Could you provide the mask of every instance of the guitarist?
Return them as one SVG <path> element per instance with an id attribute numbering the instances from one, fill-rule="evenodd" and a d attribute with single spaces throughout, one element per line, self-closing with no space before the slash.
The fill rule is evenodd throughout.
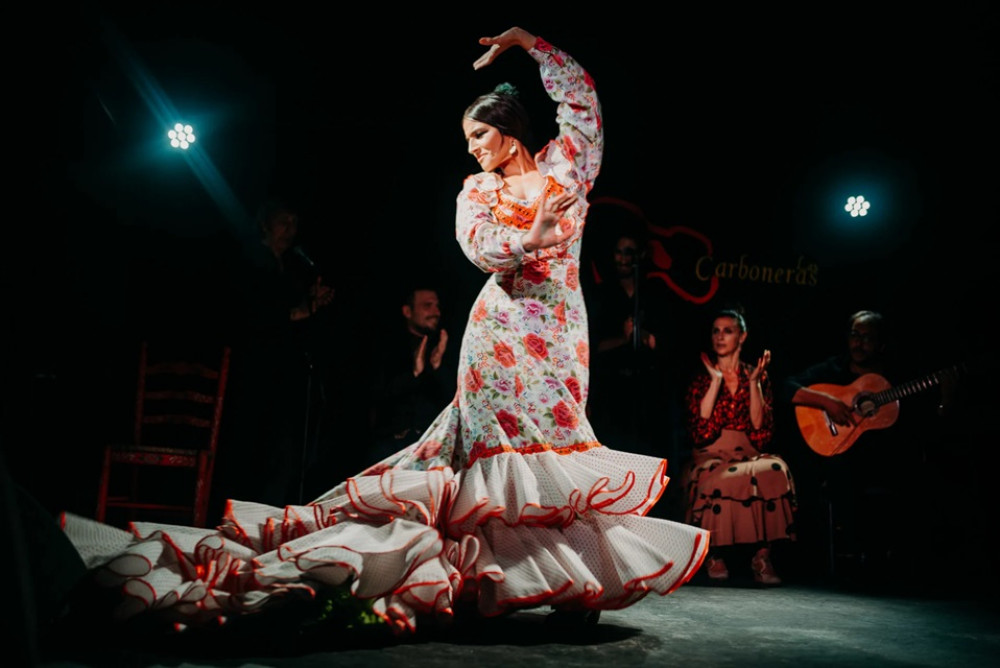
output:
<path id="1" fill-rule="evenodd" d="M 837 579 L 856 577 L 874 583 L 883 581 L 894 574 L 888 555 L 899 554 L 899 542 L 907 537 L 903 518 L 914 515 L 910 505 L 916 502 L 909 492 L 917 477 L 921 456 L 912 433 L 906 425 L 897 424 L 888 428 L 863 433 L 855 445 L 833 456 L 820 456 L 799 437 L 799 445 L 789 448 L 789 458 L 799 477 L 800 533 L 804 549 L 814 548 L 816 558 L 828 561 L 831 572 Z M 863 419 L 852 408 L 849 395 L 844 399 L 809 387 L 815 385 L 849 386 L 865 374 L 878 374 L 891 385 L 901 380 L 890 353 L 886 319 L 876 310 L 860 310 L 849 316 L 846 334 L 846 350 L 785 379 L 781 392 L 791 407 L 804 406 L 822 410 L 841 431 L 856 427 Z"/>
<path id="2" fill-rule="evenodd" d="M 820 384 L 848 385 L 864 374 L 873 373 L 883 376 L 887 374 L 886 345 L 883 334 L 883 315 L 877 311 L 863 310 L 850 315 L 846 354 L 836 355 L 788 379 L 793 392 L 791 398 L 792 405 L 813 407 L 825 411 L 834 423 L 843 427 L 854 427 L 859 423 L 859 417 L 848 404 L 841 399 L 829 393 L 810 389 L 809 385 Z"/>
<path id="3" fill-rule="evenodd" d="M 800 531 L 802 549 L 812 560 L 828 562 L 830 574 L 840 581 L 860 574 L 861 564 L 872 563 L 867 554 L 876 542 L 887 514 L 885 507 L 877 507 L 865 489 L 876 487 L 884 467 L 868 460 L 874 449 L 884 444 L 865 442 L 865 447 L 852 448 L 833 457 L 824 457 L 814 453 L 800 435 L 799 443 L 789 449 L 789 458 L 799 477 Z M 888 377 L 887 343 L 884 334 L 885 319 L 881 313 L 870 310 L 861 310 L 849 316 L 845 350 L 786 378 L 782 390 L 791 407 L 805 406 L 825 411 L 831 421 L 843 430 L 858 425 L 859 418 L 845 401 L 827 392 L 810 389 L 811 385 L 824 384 L 848 386 L 864 374 L 873 373 Z M 878 434 L 883 442 L 887 434 Z M 793 413 L 788 416 L 795 423 Z"/>

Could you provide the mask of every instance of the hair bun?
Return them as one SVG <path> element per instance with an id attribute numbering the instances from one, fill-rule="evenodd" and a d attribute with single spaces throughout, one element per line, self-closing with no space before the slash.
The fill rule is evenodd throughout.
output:
<path id="1" fill-rule="evenodd" d="M 512 84 L 508 82 L 504 82 L 499 84 L 494 88 L 493 92 L 499 95 L 508 95 L 518 99 L 520 96 L 519 90 Z"/>

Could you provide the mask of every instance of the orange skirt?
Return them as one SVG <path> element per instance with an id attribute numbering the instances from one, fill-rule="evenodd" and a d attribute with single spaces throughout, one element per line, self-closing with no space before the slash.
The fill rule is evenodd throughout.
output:
<path id="1" fill-rule="evenodd" d="M 777 455 L 757 451 L 743 431 L 724 430 L 718 440 L 703 448 L 695 449 L 683 475 L 686 502 L 685 521 L 710 531 L 712 546 L 768 542 L 783 539 L 795 540 L 794 513 L 796 507 L 794 481 L 786 462 Z"/>

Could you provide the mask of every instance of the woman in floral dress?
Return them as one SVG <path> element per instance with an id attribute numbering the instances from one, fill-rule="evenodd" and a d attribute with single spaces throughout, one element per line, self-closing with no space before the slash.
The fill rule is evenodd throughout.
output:
<path id="1" fill-rule="evenodd" d="M 418 441 L 341 483 L 306 506 L 278 508 L 231 500 L 223 523 L 216 531 L 134 523 L 130 533 L 68 516 L 67 533 L 89 561 L 138 596 L 120 614 L 151 608 L 181 619 L 220 617 L 258 609 L 282 595 L 347 584 L 355 596 L 373 600 L 373 610 L 399 632 L 414 631 L 419 616 L 451 617 L 460 603 L 487 617 L 527 608 L 552 607 L 557 615 L 594 621 L 601 610 L 625 608 L 651 593 L 666 595 L 690 579 L 707 554 L 708 533 L 697 527 L 646 516 L 667 486 L 666 460 L 604 448 L 585 417 L 588 374 L 587 318 L 579 282 L 579 260 L 588 194 L 599 171 L 603 147 L 602 118 L 592 79 L 568 54 L 518 27 L 479 41 L 490 49 L 473 64 L 479 70 L 511 47 L 520 46 L 538 63 L 544 88 L 556 104 L 559 136 L 533 153 L 527 116 L 513 88 L 505 84 L 475 100 L 462 117 L 468 149 L 483 170 L 466 178 L 457 200 L 456 235 L 465 255 L 489 276 L 471 311 L 461 348 L 458 393 Z M 149 567 L 125 573 L 124 560 L 138 553 Z"/>

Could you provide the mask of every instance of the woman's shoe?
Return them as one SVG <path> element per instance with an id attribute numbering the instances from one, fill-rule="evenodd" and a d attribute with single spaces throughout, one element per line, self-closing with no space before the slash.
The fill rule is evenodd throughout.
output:
<path id="1" fill-rule="evenodd" d="M 710 579 L 716 581 L 726 581 L 729 577 L 729 572 L 723 559 L 715 557 L 709 557 L 707 561 L 707 574 Z"/>
<path id="2" fill-rule="evenodd" d="M 765 585 L 774 586 L 779 585 L 783 582 L 777 575 L 770 558 L 769 549 L 765 547 L 758 550 L 752 559 L 751 565 L 755 582 Z"/>

